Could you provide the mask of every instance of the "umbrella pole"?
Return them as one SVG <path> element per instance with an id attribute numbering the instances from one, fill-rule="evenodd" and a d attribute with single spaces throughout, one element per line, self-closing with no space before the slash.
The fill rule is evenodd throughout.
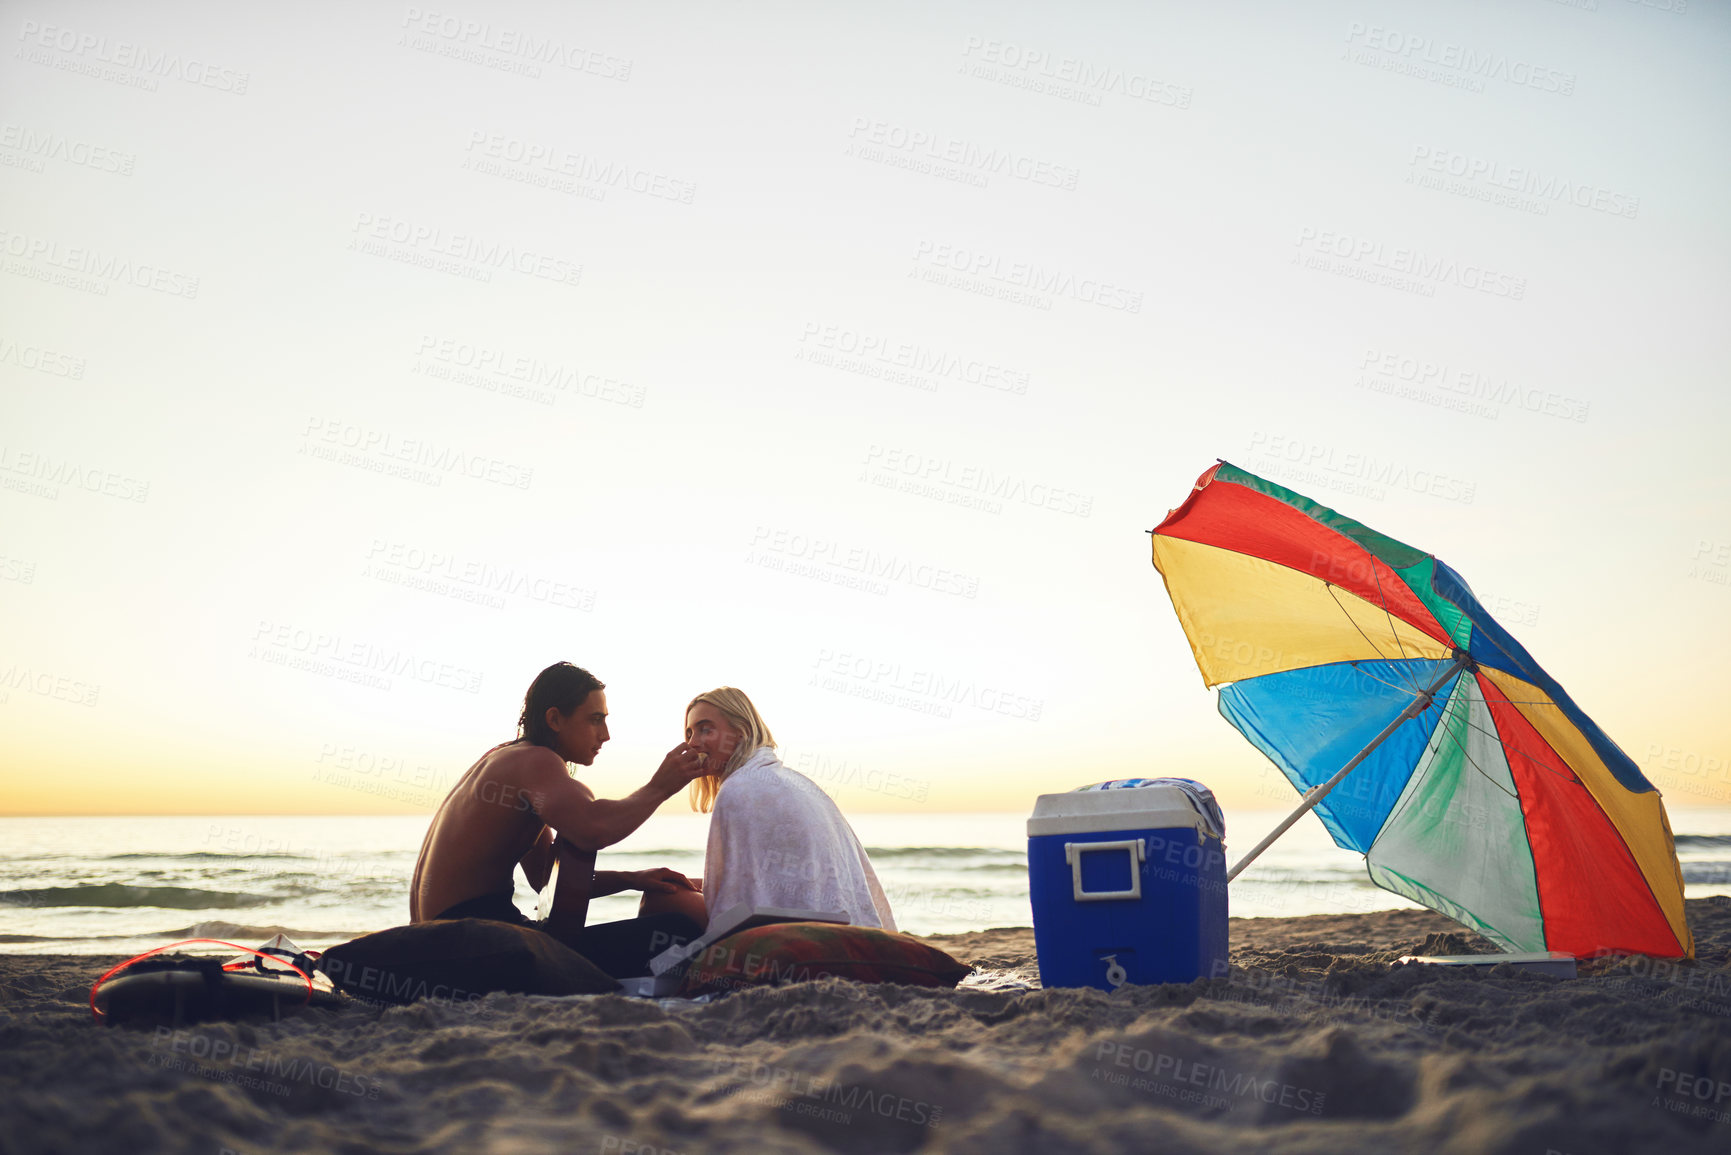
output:
<path id="1" fill-rule="evenodd" d="M 1305 814 L 1312 809 L 1385 740 L 1406 721 L 1419 715 L 1431 705 L 1436 691 L 1467 666 L 1469 659 L 1463 651 L 1456 651 L 1455 660 L 1429 687 L 1419 693 L 1400 715 L 1333 776 L 1305 793 L 1299 806 L 1228 872 L 1226 880 L 1231 881 Z"/>

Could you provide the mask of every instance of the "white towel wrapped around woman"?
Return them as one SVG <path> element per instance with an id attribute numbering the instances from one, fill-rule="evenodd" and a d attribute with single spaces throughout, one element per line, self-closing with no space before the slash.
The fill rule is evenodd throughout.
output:
<path id="1" fill-rule="evenodd" d="M 896 931 L 891 909 L 866 852 L 836 804 L 814 781 L 782 764 L 772 746 L 762 746 L 724 777 L 715 799 L 705 858 L 703 885 L 706 908 L 711 918 L 737 905 L 845 912 L 851 924 Z"/>

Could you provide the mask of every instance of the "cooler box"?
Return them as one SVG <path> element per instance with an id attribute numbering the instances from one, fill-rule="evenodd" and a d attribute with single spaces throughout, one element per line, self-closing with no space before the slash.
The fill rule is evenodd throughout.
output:
<path id="1" fill-rule="evenodd" d="M 1147 984 L 1188 981 L 1224 973 L 1228 950 L 1225 858 L 1219 820 L 1197 808 L 1184 788 L 1176 785 L 1142 785 L 1127 789 L 1094 789 L 1039 796 L 1027 825 L 1030 891 L 1041 985 L 1048 987 L 1092 986 L 1108 991 L 1126 983 Z"/>

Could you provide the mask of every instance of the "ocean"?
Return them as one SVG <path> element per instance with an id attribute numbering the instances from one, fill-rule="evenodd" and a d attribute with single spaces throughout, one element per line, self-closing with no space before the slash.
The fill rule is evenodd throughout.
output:
<path id="1" fill-rule="evenodd" d="M 320 948 L 408 921 L 408 882 L 429 819 L 425 816 L 243 816 L 177 817 L 0 818 L 0 953 L 131 954 L 183 938 L 210 937 L 253 946 L 280 931 L 304 948 Z M 900 929 L 921 935 L 1030 924 L 1024 815 L 1007 813 L 970 814 L 860 814 L 848 816 L 879 874 Z M 1369 883 L 1360 856 L 1335 846 L 1314 816 L 1307 816 L 1233 883 L 1229 891 L 1230 914 L 1249 917 L 1368 912 L 1414 905 Z M 1688 898 L 1731 894 L 1731 808 L 1671 810 Z M 602 852 L 600 867 L 626 871 L 662 865 L 700 876 L 708 816 L 656 815 L 627 840 Z M 1287 811 L 1227 810 L 1228 862 L 1254 845 Z M 632 892 L 598 899 L 590 907 L 590 923 L 634 917 L 638 895 Z M 518 874 L 517 905 L 532 916 L 536 898 Z"/>

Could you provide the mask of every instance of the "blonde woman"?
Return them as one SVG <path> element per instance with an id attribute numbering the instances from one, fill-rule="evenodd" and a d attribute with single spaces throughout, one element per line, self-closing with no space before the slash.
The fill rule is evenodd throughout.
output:
<path id="1" fill-rule="evenodd" d="M 697 695 L 686 708 L 685 741 L 709 771 L 691 782 L 692 809 L 714 813 L 708 835 L 704 877 L 693 881 L 701 890 L 645 895 L 641 912 L 679 911 L 701 923 L 737 905 L 845 912 L 853 925 L 896 929 L 889 904 L 862 845 L 835 803 L 809 778 L 785 766 L 775 754 L 773 734 L 745 692 L 730 686 Z"/>

